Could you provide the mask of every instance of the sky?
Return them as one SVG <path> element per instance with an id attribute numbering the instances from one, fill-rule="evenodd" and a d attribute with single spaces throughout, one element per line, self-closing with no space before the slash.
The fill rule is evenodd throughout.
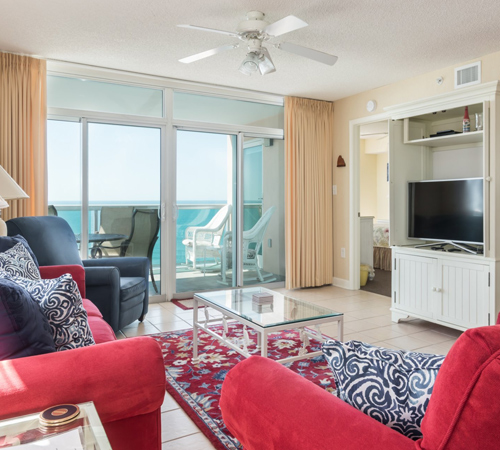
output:
<path id="1" fill-rule="evenodd" d="M 160 174 L 161 157 L 160 152 L 160 129 L 117 125 L 89 123 L 89 202 L 121 202 L 126 201 L 159 203 L 161 193 Z M 178 202 L 187 202 L 227 201 L 227 157 L 228 135 L 219 134 L 179 131 L 177 137 L 177 190 Z M 48 120 L 48 160 L 49 204 L 61 202 L 79 204 L 81 196 L 81 180 L 80 123 L 52 120 Z"/>

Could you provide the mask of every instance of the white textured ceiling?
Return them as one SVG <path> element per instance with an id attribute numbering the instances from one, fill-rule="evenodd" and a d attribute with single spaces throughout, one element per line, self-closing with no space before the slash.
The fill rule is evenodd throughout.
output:
<path id="1" fill-rule="evenodd" d="M 333 100 L 485 55 L 500 50 L 500 3 L 496 0 L 343 0 L 312 0 L 308 2 L 295 0 L 43 0 L 0 0 L 0 50 L 40 56 L 49 59 L 60 60 L 279 94 Z M 337 55 L 340 60 L 332 67 L 274 49 L 271 53 L 278 71 L 267 76 L 254 75 L 249 77 L 239 73 L 237 69 L 246 52 L 241 48 L 227 52 L 187 65 L 180 63 L 177 59 L 238 40 L 222 35 L 178 28 L 175 24 L 190 24 L 233 31 L 249 10 L 263 10 L 269 23 L 291 14 L 306 21 L 310 26 L 280 37 L 282 41 L 287 41 Z"/>

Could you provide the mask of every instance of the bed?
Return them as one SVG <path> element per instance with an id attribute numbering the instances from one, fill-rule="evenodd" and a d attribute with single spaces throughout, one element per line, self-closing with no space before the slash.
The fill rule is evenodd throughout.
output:
<path id="1" fill-rule="evenodd" d="M 389 271 L 392 271 L 392 265 L 391 250 L 389 246 L 389 223 L 384 221 L 376 221 L 373 225 L 373 268 Z"/>

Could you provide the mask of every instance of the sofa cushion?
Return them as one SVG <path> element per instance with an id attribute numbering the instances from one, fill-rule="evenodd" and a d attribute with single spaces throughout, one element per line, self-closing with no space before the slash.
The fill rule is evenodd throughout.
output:
<path id="1" fill-rule="evenodd" d="M 83 304 L 88 316 L 93 316 L 102 318 L 103 317 L 100 311 L 99 310 L 90 300 L 83 298 L 82 300 Z"/>
<path id="2" fill-rule="evenodd" d="M 89 316 L 88 319 L 89 326 L 92 332 L 93 337 L 96 344 L 116 340 L 116 337 L 110 325 L 101 318 L 94 316 Z"/>
<path id="3" fill-rule="evenodd" d="M 22 236 L 18 234 L 14 236 L 0 236 L 0 254 L 15 246 L 16 244 L 21 243 L 24 245 L 30 254 L 35 264 L 39 267 L 38 261 L 34 253 L 30 247 L 26 239 Z"/>
<path id="4" fill-rule="evenodd" d="M 370 345 L 357 341 L 340 342 L 331 340 L 324 343 L 322 347 L 323 352 L 333 372 L 339 398 L 373 418 L 412 439 L 422 438 L 421 425 L 434 385 L 435 380 L 445 356 L 431 355 L 422 353 L 391 350 Z"/>
<path id="5" fill-rule="evenodd" d="M 40 274 L 38 268 L 26 247 L 23 243 L 19 242 L 11 248 L 0 254 L 0 271 L 6 272 L 10 275 L 26 278 L 32 280 L 40 280 Z"/>
<path id="6" fill-rule="evenodd" d="M 13 282 L 7 279 L 0 279 L 0 360 L 13 359 L 53 352 L 56 350 L 48 320 L 42 312 L 39 306 L 32 298 L 28 292 Z"/>
<path id="7" fill-rule="evenodd" d="M 55 345 L 57 350 L 63 350 L 84 347 L 95 343 L 88 325 L 87 313 L 83 307 L 82 299 L 76 283 L 72 278 L 70 274 L 65 274 L 58 278 L 52 279 L 31 280 L 19 277 L 10 277 L 11 280 L 25 289 L 30 293 L 34 300 L 38 302 L 50 325 Z"/>
<path id="8" fill-rule="evenodd" d="M 120 280 L 121 302 L 126 301 L 132 298 L 144 293 L 146 289 L 146 280 L 142 277 L 121 277 Z M 140 301 L 142 302 L 143 298 L 141 296 Z"/>

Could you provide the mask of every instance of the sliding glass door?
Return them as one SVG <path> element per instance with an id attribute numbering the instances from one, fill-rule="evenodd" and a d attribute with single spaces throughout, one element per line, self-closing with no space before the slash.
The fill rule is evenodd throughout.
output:
<path id="1" fill-rule="evenodd" d="M 243 142 L 243 198 L 244 202 L 242 244 L 241 256 L 243 271 L 243 286 L 285 281 L 284 228 L 284 152 L 283 140 L 258 138 L 245 136 Z"/>
<path id="2" fill-rule="evenodd" d="M 137 256 L 148 257 L 151 266 L 150 277 L 150 293 L 160 294 L 160 207 L 161 185 L 161 128 L 90 122 L 88 126 L 88 217 L 89 221 L 88 236 L 89 258 Z"/>
<path id="3" fill-rule="evenodd" d="M 229 134 L 201 132 L 188 130 L 177 130 L 177 191 L 176 250 L 176 293 L 186 293 L 284 281 L 284 172 L 283 141 Z"/>
<path id="4" fill-rule="evenodd" d="M 234 209 L 236 202 L 236 135 L 179 130 L 177 134 L 177 176 L 176 267 L 176 292 L 193 292 L 218 289 L 235 286 L 235 277 L 232 268 L 233 253 L 231 245 L 235 228 L 235 221 Z"/>
<path id="5" fill-rule="evenodd" d="M 47 125 L 48 195 L 48 215 L 60 215 L 68 222 L 73 231 L 77 235 L 81 234 L 82 214 L 82 196 L 81 171 L 82 151 L 81 146 L 82 136 L 80 119 L 73 120 L 48 120 Z"/>
<path id="6" fill-rule="evenodd" d="M 61 216 L 70 224 L 80 249 L 82 258 L 117 258 L 129 256 L 141 256 L 149 258 L 151 266 L 149 281 L 151 295 L 160 294 L 161 268 L 160 247 L 161 150 L 161 128 L 117 123 L 101 123 L 82 118 L 74 121 L 48 120 L 48 192 L 49 214 Z"/>

